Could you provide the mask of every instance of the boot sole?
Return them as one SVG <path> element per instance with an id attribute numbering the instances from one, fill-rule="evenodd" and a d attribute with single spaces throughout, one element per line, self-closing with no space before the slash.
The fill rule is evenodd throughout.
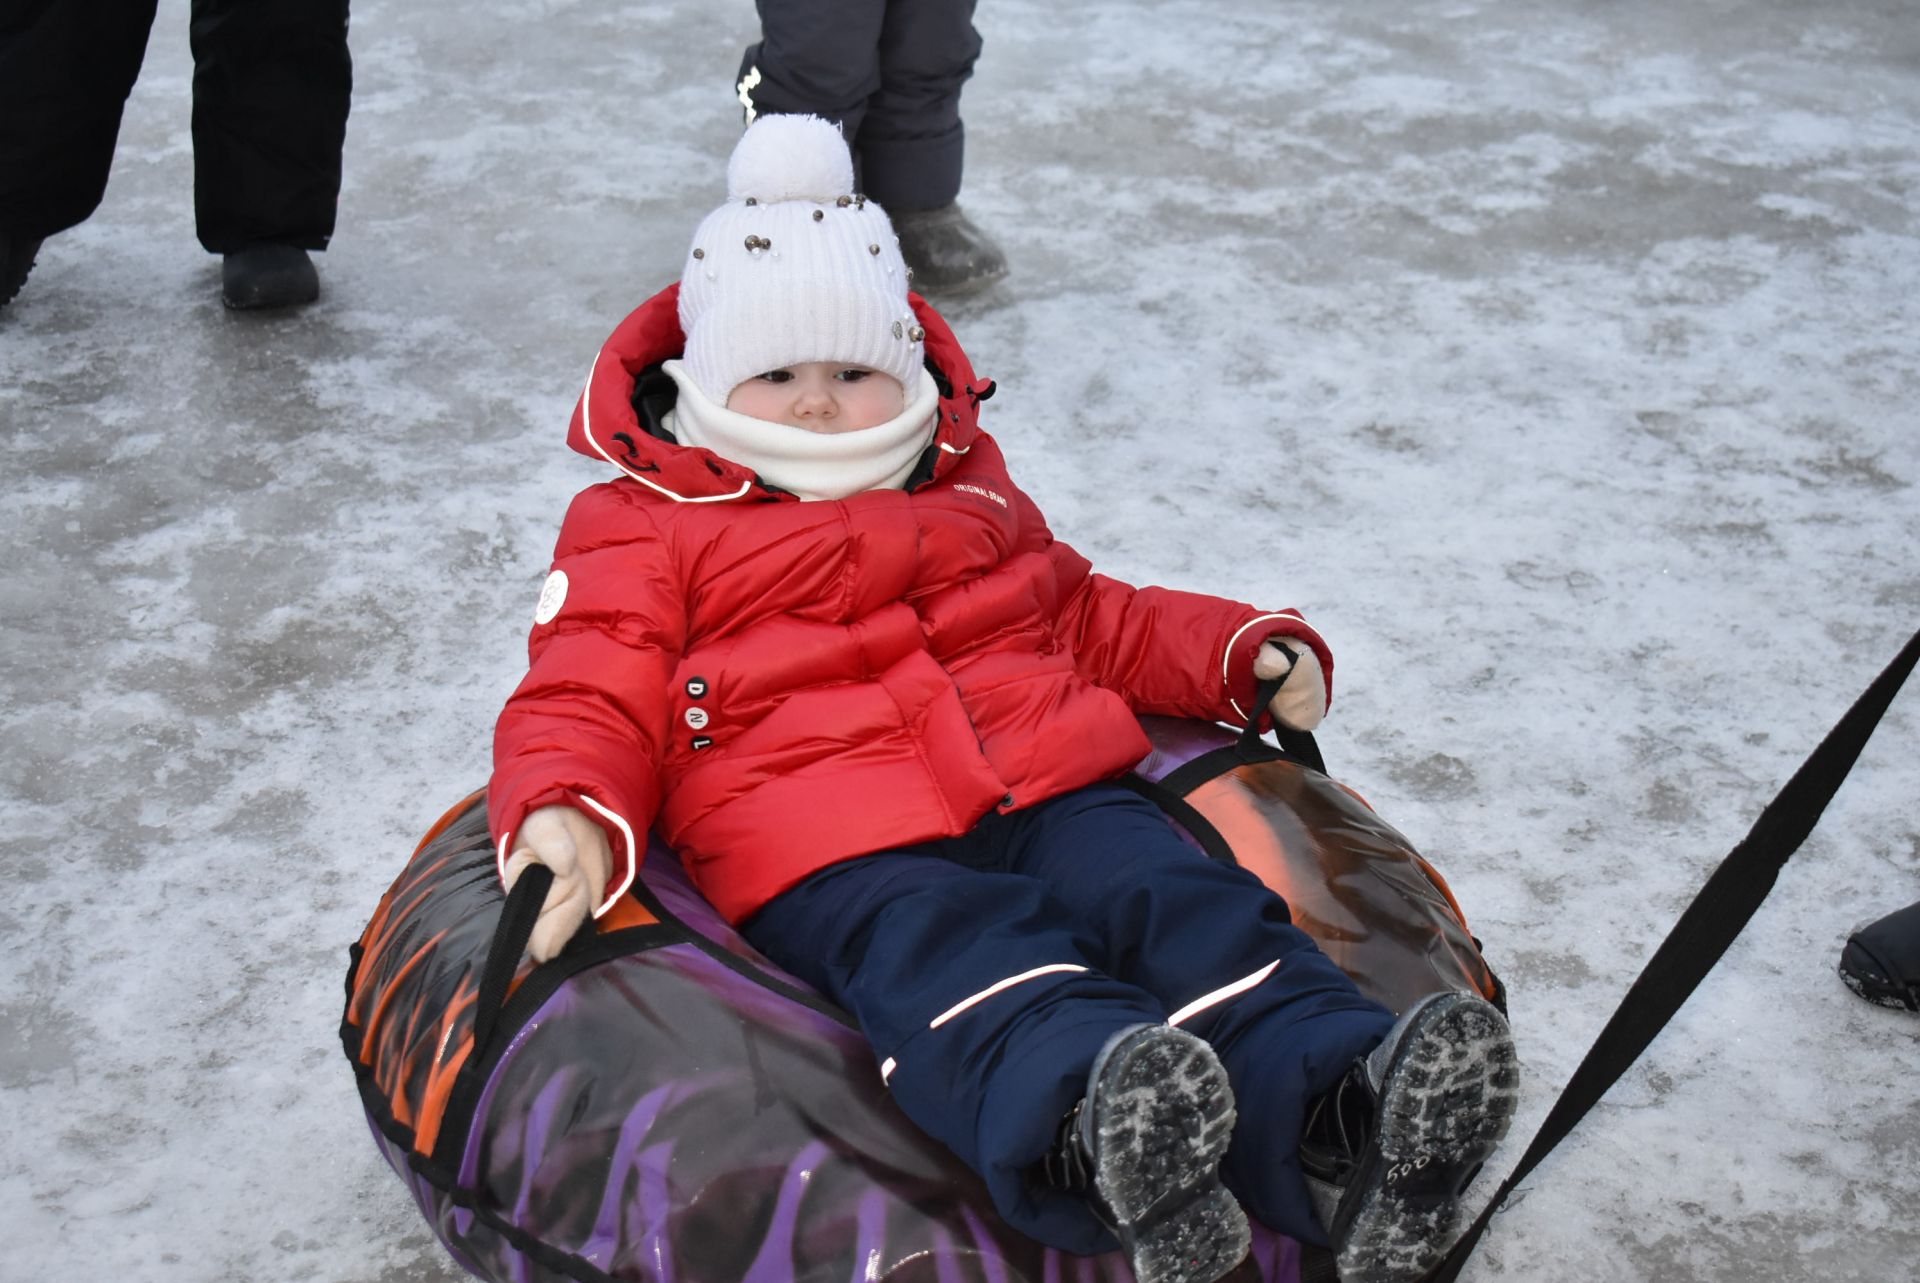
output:
<path id="1" fill-rule="evenodd" d="M 305 305 L 317 300 L 319 293 L 318 286 L 296 281 L 289 287 L 276 282 L 266 286 L 250 288 L 235 292 L 222 291 L 222 301 L 226 309 L 236 311 L 269 310 Z"/>
<path id="2" fill-rule="evenodd" d="M 1518 1099 L 1518 1061 L 1507 1024 L 1490 1004 L 1470 994 L 1443 996 L 1408 1030 L 1386 1071 L 1380 1088 L 1377 1145 L 1352 1181 L 1348 1223 L 1334 1232 L 1341 1283 L 1395 1283 L 1422 1278 L 1445 1253 L 1457 1229 L 1459 1196 L 1505 1134 Z"/>
<path id="3" fill-rule="evenodd" d="M 1213 1283 L 1237 1266 L 1251 1247 L 1246 1215 L 1219 1181 L 1218 1165 L 1230 1142 L 1236 1113 L 1226 1072 L 1205 1042 L 1165 1026 L 1148 1026 L 1119 1040 L 1093 1067 L 1092 1131 L 1097 1163 L 1093 1180 L 1139 1283 Z"/>

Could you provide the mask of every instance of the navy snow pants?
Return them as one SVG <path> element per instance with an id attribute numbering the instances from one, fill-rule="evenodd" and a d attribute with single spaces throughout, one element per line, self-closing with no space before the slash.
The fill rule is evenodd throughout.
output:
<path id="1" fill-rule="evenodd" d="M 1388 1031 L 1392 1013 L 1369 999 L 1290 920 L 1285 904 L 1250 873 L 1207 858 L 1175 832 L 1157 808 L 1118 785 L 1094 785 L 1020 812 L 989 815 L 965 836 L 852 859 L 822 870 L 769 903 L 743 929 L 753 946 L 854 1014 L 874 1049 L 892 1094 L 905 1113 L 982 1175 L 1008 1224 L 1043 1242 L 1084 1254 L 1116 1246 L 1080 1198 L 1036 1186 L 1028 1172 L 1050 1147 L 1062 1116 L 1085 1092 L 1092 1060 L 1110 1036 L 1134 1024 L 1169 1021 L 1211 1043 L 1228 1071 L 1240 1113 L 1222 1175 L 1250 1214 L 1269 1227 L 1309 1242 L 1326 1241 L 1307 1201 L 1296 1157 L 1306 1107 Z"/>
<path id="2" fill-rule="evenodd" d="M 982 41 L 971 24 L 976 0 L 757 0 L 763 40 L 746 51 L 736 89 L 750 115 L 812 113 L 839 124 L 854 156 L 858 188 L 892 212 L 934 209 L 952 203 L 960 189 L 965 136 L 959 113 L 960 92 L 979 55 Z"/>
<path id="3" fill-rule="evenodd" d="M 278 241 L 311 250 L 324 249 L 333 233 L 351 85 L 347 0 L 193 0 L 190 33 L 195 64 L 192 125 L 198 235 L 207 251 L 224 254 L 258 241 Z M 92 213 L 104 194 L 125 102 L 139 73 L 156 10 L 156 0 L 8 0 L 0 9 L 0 227 L 23 238 L 41 239 L 78 224 Z"/>

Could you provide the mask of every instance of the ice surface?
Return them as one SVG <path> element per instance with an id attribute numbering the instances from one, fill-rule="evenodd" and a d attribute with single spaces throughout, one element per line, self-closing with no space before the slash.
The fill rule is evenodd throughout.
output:
<path id="1" fill-rule="evenodd" d="M 1528 1080 L 1516 1136 L 1527 1134 L 1692 890 L 1920 618 L 1920 26 L 1904 3 L 1285 2 L 988 0 L 978 15 L 987 50 L 967 93 L 969 210 L 1007 244 L 1014 275 L 950 315 L 981 372 L 1001 382 L 987 421 L 1057 528 L 1112 574 L 1305 607 L 1335 644 L 1340 692 L 1321 741 L 1331 763 L 1446 870 L 1508 984 Z M 10 894 L 0 912 L 0 1275 L 13 1279 L 439 1281 L 459 1278 L 370 1144 L 336 1038 L 345 950 L 423 827 L 485 776 L 491 720 L 522 667 L 524 634 L 563 503 L 600 473 L 561 444 L 569 407 L 605 332 L 677 269 L 694 223 L 718 198 L 738 116 L 728 85 L 755 23 L 746 1 L 364 0 L 353 15 L 357 83 L 341 221 L 318 306 L 286 318 L 226 314 L 192 229 L 185 0 L 165 0 L 102 210 L 46 247 L 24 294 L 0 316 L 5 711 L 0 796 Z M 1494 1225 L 1471 1279 L 1898 1280 L 1920 1259 L 1920 1021 L 1849 995 L 1832 969 L 1850 927 L 1920 897 L 1920 692 L 1908 691 L 1766 908 L 1666 1034 Z"/>

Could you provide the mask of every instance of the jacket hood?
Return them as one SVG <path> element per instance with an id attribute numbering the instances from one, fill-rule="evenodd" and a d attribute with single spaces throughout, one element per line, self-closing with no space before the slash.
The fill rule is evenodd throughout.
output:
<path id="1" fill-rule="evenodd" d="M 704 449 L 674 444 L 652 436 L 641 425 L 632 402 L 638 375 L 652 365 L 682 355 L 686 341 L 678 320 L 678 283 L 661 290 L 628 315 L 601 347 L 569 424 L 568 445 L 578 452 L 603 461 L 666 500 L 677 502 L 718 502 L 775 498 L 795 502 L 794 496 L 765 486 L 751 470 Z M 909 301 L 925 333 L 924 348 L 940 392 L 933 449 L 938 452 L 931 476 L 940 478 L 970 449 L 979 433 L 979 403 L 993 394 L 993 381 L 979 378 L 944 319 L 918 294 L 909 294 Z"/>

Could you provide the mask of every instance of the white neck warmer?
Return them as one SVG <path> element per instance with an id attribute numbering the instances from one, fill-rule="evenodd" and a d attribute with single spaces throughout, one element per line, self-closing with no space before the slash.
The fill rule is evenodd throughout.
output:
<path id="1" fill-rule="evenodd" d="M 828 434 L 754 418 L 714 403 L 703 393 L 678 360 L 668 360 L 662 367 L 678 387 L 677 403 L 662 424 L 682 444 L 705 449 L 752 470 L 765 481 L 805 500 L 842 499 L 871 490 L 902 487 L 934 435 L 939 391 L 924 368 L 902 414 L 885 423 L 856 431 Z"/>

